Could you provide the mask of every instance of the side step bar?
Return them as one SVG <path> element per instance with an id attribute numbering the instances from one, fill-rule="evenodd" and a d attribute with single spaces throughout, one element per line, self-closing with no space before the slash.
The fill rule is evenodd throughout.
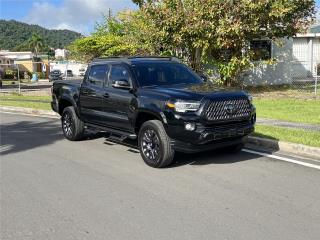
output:
<path id="1" fill-rule="evenodd" d="M 132 139 L 136 139 L 137 137 L 137 135 L 133 133 L 128 132 L 116 129 L 105 127 L 97 125 L 86 123 L 85 122 L 85 127 L 86 129 L 91 128 L 96 130 L 103 131 L 110 133 L 110 134 L 119 136 L 117 139 L 122 141 L 127 138 Z M 115 138 L 117 137 L 113 137 Z"/>

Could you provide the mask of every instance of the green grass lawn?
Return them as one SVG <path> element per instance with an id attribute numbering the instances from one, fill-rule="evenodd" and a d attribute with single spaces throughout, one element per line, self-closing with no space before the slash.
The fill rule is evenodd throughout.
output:
<path id="1" fill-rule="evenodd" d="M 286 121 L 295 122 L 299 122 L 315 124 L 320 124 L 320 99 L 311 99 L 307 100 L 301 99 L 281 99 L 283 98 L 275 99 L 271 99 L 257 98 L 253 100 L 257 110 L 257 117 L 282 120 Z"/>
<path id="2" fill-rule="evenodd" d="M 0 100 L 22 100 L 20 101 L 27 100 L 37 100 L 46 101 L 50 102 L 51 100 L 51 96 L 25 96 L 17 94 L 7 94 L 5 95 L 0 95 Z"/>
<path id="3" fill-rule="evenodd" d="M 307 145 L 315 147 L 320 147 L 320 132 L 312 131 L 308 131 L 296 129 L 291 129 L 280 127 L 269 126 L 261 125 L 257 125 L 255 131 L 254 136 L 273 139 L 275 140 L 279 140 Z"/>
<path id="4" fill-rule="evenodd" d="M 0 95 L 0 106 L 9 106 L 22 107 L 39 109 L 46 110 L 51 110 L 50 102 L 51 100 L 51 96 L 22 96 L 14 94 L 10 94 L 12 95 Z M 37 101 L 41 101 L 42 102 L 37 102 Z"/>

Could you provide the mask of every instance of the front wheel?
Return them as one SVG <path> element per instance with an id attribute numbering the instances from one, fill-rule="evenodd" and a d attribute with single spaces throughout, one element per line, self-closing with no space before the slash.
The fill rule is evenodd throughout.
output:
<path id="1" fill-rule="evenodd" d="M 162 122 L 158 120 L 151 120 L 144 123 L 141 128 L 139 132 L 138 140 L 140 152 L 141 155 L 146 164 L 152 167 L 156 168 L 160 168 L 165 167 L 171 164 L 173 160 L 174 156 L 174 151 L 170 143 L 170 139 L 166 133 L 164 128 Z"/>
<path id="2" fill-rule="evenodd" d="M 61 119 L 62 128 L 64 136 L 69 140 L 74 141 L 82 139 L 84 134 L 84 126 L 83 122 L 79 119 L 73 107 L 69 106 L 71 107 L 66 107 L 63 111 Z"/>

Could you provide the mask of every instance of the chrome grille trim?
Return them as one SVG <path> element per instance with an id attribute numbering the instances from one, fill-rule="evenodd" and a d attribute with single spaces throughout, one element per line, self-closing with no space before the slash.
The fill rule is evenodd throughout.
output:
<path id="1" fill-rule="evenodd" d="M 240 119 L 249 118 L 249 117 L 251 113 L 251 107 L 249 102 L 248 99 L 243 98 L 241 99 L 217 100 L 209 100 L 206 105 L 204 111 L 204 117 L 209 121 L 225 120 L 236 119 Z M 228 104 L 229 106 L 230 104 L 234 106 L 235 112 L 229 113 L 228 113 L 226 109 Z"/>

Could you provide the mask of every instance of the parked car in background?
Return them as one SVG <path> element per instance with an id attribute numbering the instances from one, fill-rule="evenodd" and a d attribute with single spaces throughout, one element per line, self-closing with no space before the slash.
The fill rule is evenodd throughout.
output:
<path id="1" fill-rule="evenodd" d="M 62 74 L 60 70 L 54 70 L 50 72 L 49 77 L 49 81 L 62 80 Z"/>
<path id="2" fill-rule="evenodd" d="M 84 76 L 85 75 L 86 69 L 84 68 L 80 68 L 79 71 L 79 76 Z"/>
<path id="3" fill-rule="evenodd" d="M 63 74 L 62 79 L 65 80 L 65 79 L 73 77 L 73 73 L 72 70 L 67 70 L 66 73 Z"/>

